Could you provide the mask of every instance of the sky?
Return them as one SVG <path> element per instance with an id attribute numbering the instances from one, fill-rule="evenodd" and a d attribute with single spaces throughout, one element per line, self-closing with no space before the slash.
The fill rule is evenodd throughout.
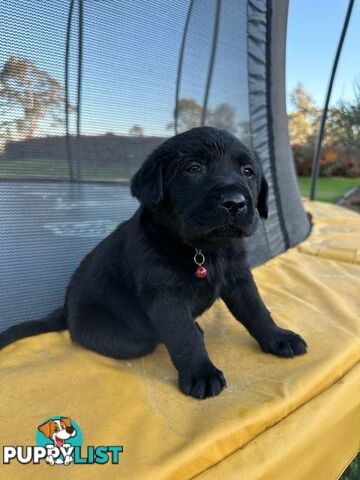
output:
<path id="1" fill-rule="evenodd" d="M 178 57 L 188 2 L 183 0 L 84 0 L 84 24 L 82 108 L 82 133 L 87 134 L 103 134 L 109 132 L 125 135 L 134 124 L 139 124 L 147 135 L 169 135 L 174 133 L 166 127 L 173 121 Z M 347 0 L 290 0 L 288 26 L 287 59 L 287 89 L 289 94 L 300 81 L 320 106 L 323 101 L 333 59 L 347 5 Z M 0 68 L 10 55 L 29 58 L 39 68 L 45 70 L 62 84 L 64 83 L 64 54 L 69 0 L 0 0 Z M 246 57 L 245 53 L 246 33 L 245 0 L 223 0 L 220 22 L 219 39 L 209 104 L 210 109 L 225 103 L 235 110 L 237 123 L 246 122 L 248 116 Z M 193 98 L 202 104 L 214 22 L 215 0 L 195 0 L 184 57 L 180 96 Z M 335 84 L 333 100 L 352 98 L 354 78 L 360 75 L 359 47 L 360 37 L 360 1 L 356 1 Z M 71 39 L 70 84 L 70 101 L 75 104 L 77 66 L 76 55 L 77 12 L 75 12 Z M 54 128 L 44 121 L 38 134 L 64 134 L 64 128 Z M 73 120 L 70 128 L 75 131 Z"/>
<path id="2" fill-rule="evenodd" d="M 288 97 L 290 92 L 295 88 L 298 82 L 302 83 L 305 89 L 311 94 L 318 105 L 323 105 L 334 57 L 340 35 L 348 4 L 348 0 L 290 0 L 289 7 L 287 38 L 286 80 Z M 341 99 L 347 101 L 353 98 L 353 80 L 360 77 L 360 2 L 356 0 L 354 6 L 335 80 L 331 102 L 335 103 Z M 287 108 L 291 108 L 289 102 Z"/>

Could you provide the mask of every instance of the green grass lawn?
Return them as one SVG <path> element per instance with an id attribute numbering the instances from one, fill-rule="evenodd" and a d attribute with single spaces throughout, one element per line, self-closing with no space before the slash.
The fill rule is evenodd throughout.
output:
<path id="1" fill-rule="evenodd" d="M 66 159 L 51 160 L 45 159 L 24 159 L 14 160 L 0 159 L 0 178 L 11 178 L 52 179 L 67 179 L 69 176 L 69 167 Z M 124 163 L 120 163 L 107 165 L 96 164 L 95 162 L 83 162 L 80 166 L 80 180 L 97 181 L 113 181 L 128 180 L 134 172 L 128 169 Z M 75 164 L 75 171 L 79 167 Z"/>
<path id="2" fill-rule="evenodd" d="M 26 159 L 12 160 L 1 159 L 0 164 L 0 178 L 41 178 L 45 177 L 53 179 L 62 178 L 66 178 L 68 175 L 68 166 L 67 161 L 63 160 L 51 161 L 44 159 Z"/>
<path id="3" fill-rule="evenodd" d="M 28 159 L 10 160 L 0 159 L 0 178 L 27 178 L 64 179 L 68 178 L 69 173 L 67 160 L 63 159 L 59 160 L 37 159 Z M 80 167 L 81 173 L 81 180 L 95 181 L 98 180 L 106 181 L 111 180 L 115 181 L 124 180 L 128 180 L 134 172 L 129 170 L 126 164 L 122 163 L 99 165 L 94 162 L 83 162 Z M 347 191 L 353 187 L 360 184 L 360 178 L 330 177 L 320 177 L 318 181 L 316 199 L 322 201 L 334 203 Z M 300 190 L 303 197 L 309 197 L 311 179 L 308 177 L 298 177 Z"/>
<path id="4" fill-rule="evenodd" d="M 352 188 L 360 184 L 360 177 L 356 178 L 338 177 L 319 177 L 317 185 L 316 196 L 316 200 L 327 202 L 334 203 L 345 193 Z M 298 177 L 298 181 L 300 190 L 303 197 L 309 197 L 311 181 L 311 177 Z"/>
<path id="5" fill-rule="evenodd" d="M 342 475 L 339 480 L 358 480 L 360 477 L 360 454 L 359 452 L 355 458 Z"/>

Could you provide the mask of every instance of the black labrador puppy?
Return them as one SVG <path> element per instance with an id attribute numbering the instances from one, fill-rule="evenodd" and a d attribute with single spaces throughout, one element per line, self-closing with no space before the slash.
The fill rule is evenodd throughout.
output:
<path id="1" fill-rule="evenodd" d="M 213 365 L 206 350 L 202 331 L 194 319 L 210 307 L 217 298 L 221 297 L 235 317 L 258 342 L 263 351 L 284 357 L 292 357 L 306 352 L 306 343 L 298 334 L 279 327 L 275 324 L 260 297 L 246 260 L 243 238 L 254 233 L 259 217 L 267 218 L 267 184 L 253 152 L 227 131 L 201 126 L 167 140 L 150 155 L 131 181 L 131 191 L 141 204 L 133 216 L 122 224 L 85 257 L 73 275 L 67 289 L 64 308 L 55 312 L 44 321 L 30 322 L 13 327 L 3 334 L 0 345 L 4 345 L 18 338 L 46 331 L 68 328 L 73 341 L 84 347 L 113 358 L 124 359 L 145 355 L 151 352 L 160 341 L 164 343 L 179 374 L 179 386 L 183 393 L 200 399 L 219 394 L 226 385 L 224 374 Z"/>

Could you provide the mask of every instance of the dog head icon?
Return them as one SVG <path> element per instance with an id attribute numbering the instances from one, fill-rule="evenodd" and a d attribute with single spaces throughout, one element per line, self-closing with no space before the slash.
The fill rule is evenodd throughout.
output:
<path id="1" fill-rule="evenodd" d="M 67 439 L 76 435 L 76 429 L 72 426 L 71 421 L 69 417 L 61 417 L 57 420 L 49 420 L 38 427 L 38 430 L 44 434 L 44 436 L 52 440 L 55 446 L 62 447 Z"/>

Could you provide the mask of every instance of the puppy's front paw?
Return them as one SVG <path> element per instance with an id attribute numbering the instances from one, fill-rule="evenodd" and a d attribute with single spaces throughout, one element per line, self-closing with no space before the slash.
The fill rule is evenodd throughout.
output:
<path id="1" fill-rule="evenodd" d="M 195 398 L 200 399 L 205 399 L 205 398 L 218 395 L 226 385 L 226 381 L 222 372 L 210 363 L 208 363 L 197 370 L 179 374 L 179 386 L 182 392 Z"/>
<path id="2" fill-rule="evenodd" d="M 262 338 L 263 339 L 259 342 L 263 351 L 267 353 L 271 353 L 281 357 L 293 357 L 299 355 L 305 354 L 307 351 L 307 345 L 305 341 L 301 336 L 291 331 L 277 327 L 271 330 L 270 330 L 268 334 Z"/>
<path id="3" fill-rule="evenodd" d="M 68 465 L 73 462 L 73 457 L 68 455 L 68 456 L 65 457 L 64 464 L 67 465 Z"/>

